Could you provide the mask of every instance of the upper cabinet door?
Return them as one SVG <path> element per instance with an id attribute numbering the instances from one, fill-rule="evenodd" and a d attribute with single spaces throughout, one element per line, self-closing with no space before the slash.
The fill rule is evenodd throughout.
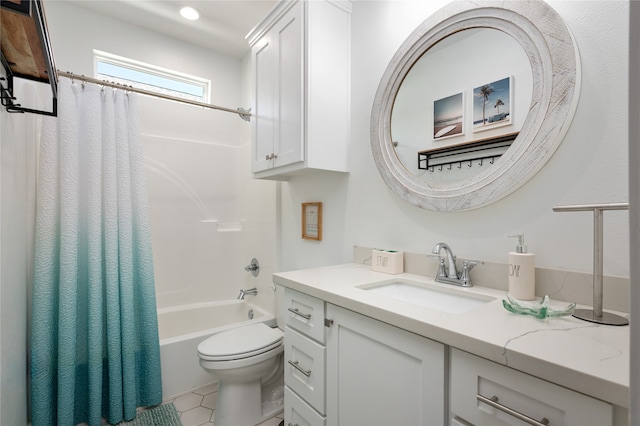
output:
<path id="1" fill-rule="evenodd" d="M 302 3 L 295 3 L 272 25 L 252 48 L 254 79 L 254 90 L 252 126 L 252 171 L 256 173 L 276 167 L 304 161 L 303 118 L 304 107 L 303 74 L 303 10 Z"/>
<path id="2" fill-rule="evenodd" d="M 253 113 L 251 120 L 252 126 L 252 172 L 258 172 L 270 168 L 272 164 L 271 155 L 274 151 L 275 133 L 275 98 L 276 88 L 274 84 L 276 73 L 274 44 L 271 40 L 271 35 L 269 34 L 263 37 L 258 44 L 254 45 L 252 49 L 252 54 L 254 74 L 254 92 L 252 109 Z"/>
<path id="3" fill-rule="evenodd" d="M 252 103 L 252 171 L 255 178 L 286 180 L 309 169 L 346 172 L 349 134 L 350 78 L 350 1 L 281 1 L 247 37 L 252 47 L 254 89 Z"/>
<path id="4" fill-rule="evenodd" d="M 277 109 L 275 113 L 277 129 L 274 144 L 274 167 L 276 167 L 304 161 L 304 145 L 303 122 L 304 102 L 303 79 L 303 28 L 302 3 L 297 3 L 274 27 L 274 34 L 277 38 L 277 88 L 276 101 Z"/>

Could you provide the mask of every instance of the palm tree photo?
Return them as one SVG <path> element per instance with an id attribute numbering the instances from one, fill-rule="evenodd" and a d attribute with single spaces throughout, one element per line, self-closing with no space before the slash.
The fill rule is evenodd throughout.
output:
<path id="1" fill-rule="evenodd" d="M 494 127 L 507 125 L 512 122 L 510 118 L 512 111 L 511 86 L 511 78 L 507 77 L 502 79 L 476 86 L 473 90 L 473 121 L 474 131 L 480 131 Z M 493 105 L 494 113 L 487 108 Z"/>
<path id="2" fill-rule="evenodd" d="M 485 113 L 486 103 L 490 95 L 494 91 L 492 87 L 489 85 L 483 85 L 480 89 L 480 94 L 483 98 L 482 115 L 482 119 L 483 117 L 482 123 L 485 124 L 486 122 L 486 117 Z"/>

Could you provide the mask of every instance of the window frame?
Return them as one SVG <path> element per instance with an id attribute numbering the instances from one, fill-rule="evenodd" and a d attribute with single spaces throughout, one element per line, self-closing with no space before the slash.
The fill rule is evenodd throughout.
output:
<path id="1" fill-rule="evenodd" d="M 211 82 L 210 80 L 146 63 L 95 49 L 93 50 L 94 66 L 94 77 L 100 79 L 104 79 L 118 83 L 129 85 L 133 87 L 167 95 L 182 99 L 187 99 L 199 102 L 206 103 L 210 103 Z M 185 84 L 202 90 L 202 96 L 181 91 L 175 88 L 160 85 L 149 82 L 142 82 L 121 77 L 111 76 L 104 74 L 100 74 L 98 70 L 100 63 L 122 68 L 128 70 L 149 75 L 151 77 L 155 77 L 172 81 L 181 84 Z"/>

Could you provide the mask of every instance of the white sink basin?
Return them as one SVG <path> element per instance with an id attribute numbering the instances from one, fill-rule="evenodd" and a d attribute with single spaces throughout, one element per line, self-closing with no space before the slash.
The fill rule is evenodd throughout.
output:
<path id="1" fill-rule="evenodd" d="M 360 288 L 370 293 L 378 294 L 389 298 L 423 306 L 444 312 L 451 313 L 462 313 L 487 303 L 495 299 L 488 296 L 470 293 L 461 290 L 454 287 L 450 289 L 437 286 L 430 286 L 426 284 L 400 280 L 395 280 L 389 282 L 360 286 Z"/>

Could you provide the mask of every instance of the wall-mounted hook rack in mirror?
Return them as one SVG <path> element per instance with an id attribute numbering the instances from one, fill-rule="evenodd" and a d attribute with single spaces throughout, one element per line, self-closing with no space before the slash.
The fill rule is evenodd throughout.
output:
<path id="1" fill-rule="evenodd" d="M 440 148 L 425 150 L 418 152 L 418 169 L 433 171 L 434 166 L 448 166 L 445 170 L 452 170 L 452 165 L 458 163 L 457 169 L 462 169 L 462 162 L 468 162 L 468 167 L 473 167 L 475 160 L 477 165 L 481 167 L 485 164 L 484 160 L 488 160 L 487 164 L 493 164 L 496 159 L 501 157 L 511 145 L 519 133 L 517 132 L 493 138 L 482 139 L 474 142 Z M 442 167 L 438 168 L 442 172 Z"/>

